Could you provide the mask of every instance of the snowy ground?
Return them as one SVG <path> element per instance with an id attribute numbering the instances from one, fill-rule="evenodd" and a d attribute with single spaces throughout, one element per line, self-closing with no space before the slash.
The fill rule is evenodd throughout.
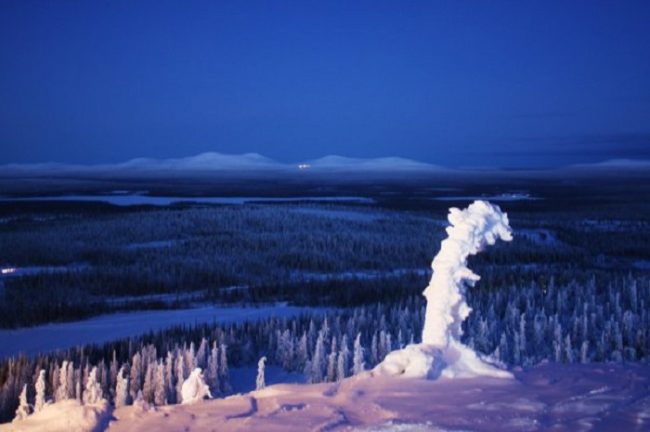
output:
<path id="1" fill-rule="evenodd" d="M 515 372 L 516 380 L 489 378 L 423 380 L 388 377 L 371 377 L 366 373 L 337 383 L 308 385 L 284 384 L 271 386 L 261 391 L 188 405 L 178 405 L 147 409 L 140 406 L 123 407 L 103 416 L 92 413 L 91 418 L 96 418 L 102 431 L 110 418 L 107 430 L 112 432 L 131 431 L 331 431 L 335 430 L 356 431 L 569 431 L 576 432 L 593 430 L 650 431 L 650 366 L 634 364 L 620 365 L 607 364 L 581 365 L 547 364 L 522 372 Z M 20 423 L 1 425 L 0 431 L 82 430 L 69 422 L 60 427 L 55 423 L 46 423 L 38 414 Z M 82 418 L 79 407 L 71 403 L 58 409 L 57 404 L 50 407 L 46 417 L 62 420 Z"/>
<path id="2" fill-rule="evenodd" d="M 285 317 L 321 310 L 313 308 L 289 306 L 285 302 L 257 307 L 219 307 L 209 306 L 197 308 L 169 310 L 143 311 L 102 315 L 87 320 L 43 325 L 34 327 L 11 330 L 0 330 L 0 357 L 12 356 L 22 352 L 28 355 L 68 348 L 84 344 L 101 343 L 142 334 L 152 330 L 162 329 L 178 325 L 189 325 L 201 323 L 226 323 L 260 319 L 272 316 Z"/>
<path id="3" fill-rule="evenodd" d="M 116 419 L 111 424 L 108 431 L 173 430 L 200 431 L 207 430 L 233 431 L 376 430 L 451 430 L 477 431 L 600 430 L 637 431 L 650 430 L 650 367 L 635 365 L 544 365 L 525 372 L 516 373 L 517 380 L 485 378 L 429 381 L 413 379 L 354 377 L 339 384 L 299 385 L 277 385 L 258 392 L 186 406 L 172 406 L 144 413 L 132 407 L 123 408 L 112 413 Z"/>

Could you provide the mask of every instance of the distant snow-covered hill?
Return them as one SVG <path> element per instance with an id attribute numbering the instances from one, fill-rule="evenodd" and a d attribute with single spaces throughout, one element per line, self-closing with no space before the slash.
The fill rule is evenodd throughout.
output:
<path id="1" fill-rule="evenodd" d="M 323 170 L 350 171 L 403 171 L 442 170 L 443 168 L 438 166 L 421 162 L 415 160 L 398 157 L 364 158 L 352 158 L 335 155 L 329 155 L 321 158 L 308 161 L 304 164 L 312 169 Z"/>
<path id="2" fill-rule="evenodd" d="M 319 173 L 334 172 L 368 173 L 377 172 L 386 173 L 391 172 L 443 170 L 443 168 L 414 160 L 396 157 L 371 158 L 367 159 L 342 157 L 333 155 L 301 163 L 283 163 L 256 153 L 234 154 L 225 154 L 214 152 L 208 152 L 194 156 L 179 158 L 160 159 L 152 158 L 137 158 L 122 163 L 89 165 L 54 163 L 20 164 L 11 164 L 0 166 L 0 174 L 6 176 L 32 174 L 40 175 L 73 173 L 96 174 L 130 175 L 172 172 L 176 174 L 183 173 L 217 173 L 221 172 L 232 173 L 236 172 L 247 173 L 267 172 L 286 173 L 315 171 Z"/>

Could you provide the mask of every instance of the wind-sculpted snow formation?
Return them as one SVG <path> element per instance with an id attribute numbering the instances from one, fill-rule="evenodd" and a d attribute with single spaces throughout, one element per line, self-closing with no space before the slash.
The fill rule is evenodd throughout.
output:
<path id="1" fill-rule="evenodd" d="M 461 343 L 462 324 L 471 311 L 465 299 L 466 288 L 473 286 L 480 278 L 466 266 L 468 256 L 477 254 L 487 246 L 492 245 L 498 240 L 511 241 L 512 235 L 507 216 L 499 207 L 488 202 L 477 200 L 463 210 L 451 208 L 448 217 L 450 225 L 446 230 L 449 237 L 442 241 L 440 250 L 433 260 L 432 264 L 433 274 L 429 284 L 423 293 L 427 300 L 425 320 L 421 344 L 411 345 L 388 354 L 383 362 L 373 370 L 373 374 L 386 375 L 399 375 L 407 377 L 418 377 L 434 379 L 440 376 L 451 377 L 468 377 L 477 376 L 512 377 L 509 373 L 496 367 L 482 359 L 471 349 Z"/>

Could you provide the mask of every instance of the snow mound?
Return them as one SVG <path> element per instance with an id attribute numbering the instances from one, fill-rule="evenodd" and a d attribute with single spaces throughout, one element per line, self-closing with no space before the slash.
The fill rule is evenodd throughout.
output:
<path id="1" fill-rule="evenodd" d="M 434 380 L 440 378 L 469 378 L 485 376 L 495 378 L 513 378 L 509 372 L 501 369 L 482 358 L 470 348 L 453 340 L 445 349 L 425 344 L 413 344 L 392 352 L 387 355 L 384 360 L 371 371 L 371 376 L 396 376 L 406 378 L 416 378 Z"/>
<path id="2" fill-rule="evenodd" d="M 442 241 L 440 251 L 434 258 L 432 264 L 433 273 L 429 284 L 423 293 L 427 300 L 426 314 L 421 345 L 409 345 L 404 349 L 392 352 L 372 372 L 377 375 L 397 375 L 406 377 L 435 379 L 441 376 L 450 378 L 459 377 L 489 376 L 499 378 L 508 378 L 512 375 L 483 360 L 472 350 L 460 342 L 462 331 L 461 325 L 472 310 L 466 303 L 465 292 L 468 286 L 473 286 L 480 278 L 467 267 L 467 257 L 481 251 L 488 245 L 493 245 L 497 240 L 512 241 L 512 235 L 507 215 L 497 206 L 485 201 L 477 200 L 463 210 L 451 207 L 448 217 L 450 225 L 446 230 L 448 237 Z"/>
<path id="3" fill-rule="evenodd" d="M 103 400 L 96 404 L 88 405 L 83 405 L 75 400 L 65 400 L 52 404 L 48 404 L 44 406 L 42 410 L 29 416 L 25 419 L 0 426 L 0 431 L 61 432 L 87 432 L 99 430 L 103 430 L 110 420 L 111 416 L 108 402 Z"/>

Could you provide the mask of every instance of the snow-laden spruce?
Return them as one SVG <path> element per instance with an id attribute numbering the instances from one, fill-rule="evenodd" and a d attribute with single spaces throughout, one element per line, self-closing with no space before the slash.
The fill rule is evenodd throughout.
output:
<path id="1" fill-rule="evenodd" d="M 429 284 L 423 293 L 427 301 L 424 325 L 421 344 L 410 345 L 401 350 L 393 351 L 373 370 L 373 374 L 386 375 L 396 375 L 434 379 L 440 376 L 451 377 L 469 377 L 483 375 L 508 378 L 510 374 L 488 363 L 479 357 L 475 351 L 461 343 L 462 330 L 461 325 L 471 311 L 465 299 L 465 291 L 481 278 L 467 267 L 467 257 L 476 254 L 487 246 L 492 245 L 498 240 L 511 241 L 512 235 L 507 216 L 499 207 L 488 202 L 477 200 L 463 210 L 451 207 L 448 217 L 450 225 L 446 230 L 448 237 L 442 241 L 440 250 L 432 262 L 433 273 Z"/>

